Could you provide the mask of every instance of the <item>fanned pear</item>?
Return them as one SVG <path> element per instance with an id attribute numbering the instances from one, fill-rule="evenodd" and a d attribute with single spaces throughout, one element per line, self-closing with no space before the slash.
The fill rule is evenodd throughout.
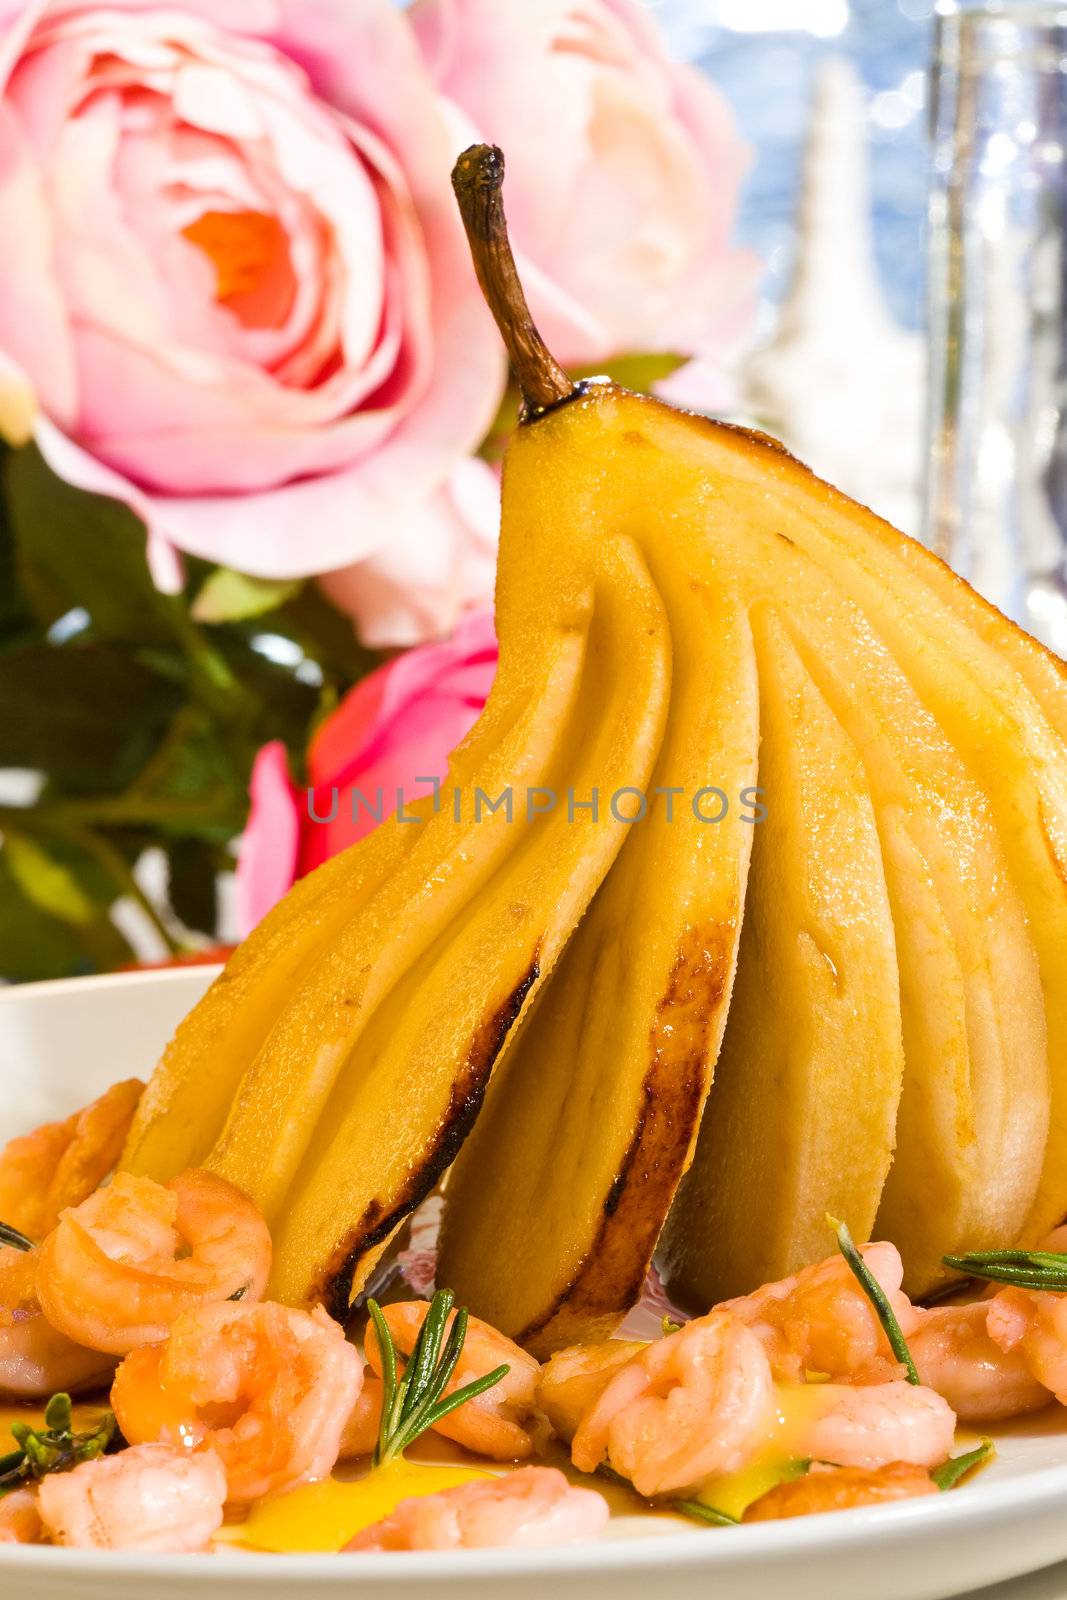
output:
<path id="1" fill-rule="evenodd" d="M 501 668 L 484 715 L 456 754 L 442 789 L 297 887 L 244 946 L 166 1052 L 129 1140 L 127 1165 L 160 1178 L 202 1162 L 246 1189 L 266 1210 L 277 1240 L 273 1293 L 296 1304 L 321 1299 L 341 1315 L 393 1231 L 468 1141 L 447 1183 L 439 1274 L 473 1310 L 541 1352 L 612 1331 L 639 1291 L 654 1250 L 671 1292 L 699 1309 L 827 1253 L 826 1211 L 900 1245 L 913 1293 L 939 1283 L 942 1254 L 1036 1239 L 1067 1212 L 1067 679 L 1064 666 L 998 615 L 930 554 L 819 480 L 766 437 L 685 414 L 601 380 L 572 386 L 541 343 L 524 304 L 503 227 L 500 153 L 480 146 L 462 156 L 454 179 L 478 271 L 525 397 L 524 418 L 506 454 L 497 610 Z"/>

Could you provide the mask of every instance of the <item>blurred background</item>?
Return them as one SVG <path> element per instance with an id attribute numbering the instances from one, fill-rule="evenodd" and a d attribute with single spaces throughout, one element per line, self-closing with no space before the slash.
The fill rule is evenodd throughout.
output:
<path id="1" fill-rule="evenodd" d="M 863 88 L 862 130 L 869 147 L 872 216 L 877 263 L 892 313 L 909 328 L 920 328 L 923 318 L 923 273 L 928 151 L 926 106 L 934 11 L 933 0 L 653 0 L 677 54 L 706 69 L 727 96 L 757 157 L 745 187 L 739 216 L 739 237 L 757 251 L 766 265 L 764 292 L 773 301 L 783 294 L 794 254 L 796 213 L 803 151 L 809 127 L 817 70 L 829 57 L 844 57 L 854 66 Z"/>

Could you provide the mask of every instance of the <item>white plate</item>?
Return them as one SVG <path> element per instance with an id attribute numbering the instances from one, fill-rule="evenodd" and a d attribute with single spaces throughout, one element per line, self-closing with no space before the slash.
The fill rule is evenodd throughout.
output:
<path id="1" fill-rule="evenodd" d="M 676 1600 L 780 1600 L 939 1600 L 1067 1560 L 1067 1416 L 1055 1409 L 1005 1432 L 996 1463 L 975 1483 L 943 1496 L 827 1516 L 740 1528 L 675 1531 L 673 1522 L 633 1535 L 632 1521 L 611 1540 L 573 1548 L 455 1555 L 263 1556 L 233 1551 L 202 1557 L 144 1557 L 0 1546 L 0 1592 L 6 1600 L 187 1600 L 227 1600 L 274 1594 L 356 1595 L 421 1600 L 433 1594 L 484 1600 Z M 0 1140 L 73 1109 L 122 1077 L 147 1074 L 176 1023 L 206 988 L 214 968 L 31 985 L 0 993 Z M 1020 1600 L 1050 1600 L 1067 1595 L 1066 1576 L 1036 1579 L 1019 1589 Z"/>

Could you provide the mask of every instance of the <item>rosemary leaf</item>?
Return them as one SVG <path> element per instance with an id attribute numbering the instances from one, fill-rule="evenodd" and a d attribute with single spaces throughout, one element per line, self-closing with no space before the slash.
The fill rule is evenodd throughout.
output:
<path id="1" fill-rule="evenodd" d="M 896 1359 L 904 1366 L 907 1381 L 916 1386 L 922 1382 L 901 1329 L 887 1297 L 857 1248 L 846 1224 L 828 1215 L 827 1222 L 836 1234 L 839 1249 L 846 1262 L 875 1309 Z"/>
<path id="2" fill-rule="evenodd" d="M 7 1246 L 23 1252 L 30 1252 L 35 1248 L 34 1243 L 26 1236 L 8 1224 L 0 1222 L 0 1246 Z"/>
<path id="3" fill-rule="evenodd" d="M 700 1501 L 682 1499 L 670 1502 L 670 1508 L 696 1521 L 717 1526 L 739 1526 L 741 1520 Z"/>
<path id="4" fill-rule="evenodd" d="M 440 1354 L 448 1317 L 454 1303 L 454 1296 L 447 1290 L 435 1296 L 421 1328 L 405 1370 L 411 1412 L 415 1414 L 425 1401 L 436 1374 L 442 1375 L 442 1389 L 454 1369 L 465 1340 L 469 1314 L 464 1308 L 457 1312 L 442 1355 Z M 448 1371 L 443 1370 L 448 1361 Z"/>
<path id="5" fill-rule="evenodd" d="M 992 1440 L 987 1438 L 971 1451 L 956 1457 L 951 1458 L 938 1468 L 931 1471 L 930 1476 L 937 1488 L 943 1491 L 951 1490 L 973 1471 L 987 1462 L 995 1453 L 995 1447 Z"/>
<path id="6" fill-rule="evenodd" d="M 467 1401 L 492 1388 L 510 1371 L 509 1365 L 503 1364 L 491 1372 L 471 1382 L 453 1394 L 442 1399 L 434 1406 L 420 1417 L 417 1433 L 434 1426 L 444 1417 Z"/>
<path id="7" fill-rule="evenodd" d="M 383 1368 L 382 1374 L 383 1392 L 379 1435 L 374 1454 L 374 1465 L 379 1465 L 384 1458 L 389 1438 L 395 1423 L 395 1409 L 397 1382 L 396 1353 L 392 1338 L 377 1301 L 370 1297 L 367 1303 L 368 1311 L 378 1338 Z"/>
<path id="8" fill-rule="evenodd" d="M 45 1429 L 50 1432 L 71 1433 L 73 1427 L 72 1404 L 70 1396 L 65 1393 L 59 1393 L 51 1397 L 47 1404 L 44 1417 Z"/>
<path id="9" fill-rule="evenodd" d="M 1067 1293 L 1067 1254 L 1036 1251 L 1003 1250 L 943 1257 L 944 1264 L 971 1278 L 1003 1283 L 1024 1288 L 1052 1292 Z"/>

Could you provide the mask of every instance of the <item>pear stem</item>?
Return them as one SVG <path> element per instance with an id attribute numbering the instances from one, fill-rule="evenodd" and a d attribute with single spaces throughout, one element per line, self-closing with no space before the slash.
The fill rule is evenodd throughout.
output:
<path id="1" fill-rule="evenodd" d="M 452 183 L 470 246 L 479 284 L 503 338 L 523 400 L 521 421 L 529 421 L 576 394 L 576 388 L 548 350 L 533 321 L 517 271 L 508 236 L 502 198 L 504 156 L 497 146 L 473 145 L 459 156 L 452 173 Z"/>

